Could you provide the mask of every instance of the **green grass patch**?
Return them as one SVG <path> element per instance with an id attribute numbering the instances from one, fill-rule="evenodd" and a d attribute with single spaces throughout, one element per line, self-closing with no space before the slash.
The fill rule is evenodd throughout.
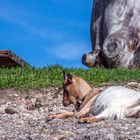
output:
<path id="1" fill-rule="evenodd" d="M 77 69 L 78 68 L 63 68 L 62 66 L 58 65 L 54 65 L 50 66 L 42 68 L 37 68 L 28 66 L 21 68 L 20 67 L 14 68 L 0 68 L 0 88 L 12 88 L 10 87 L 26 89 L 33 88 L 42 88 L 50 86 L 61 86 L 63 81 L 62 69 L 69 73 L 77 75 L 83 78 L 91 84 L 93 84 L 97 86 L 100 86 L 104 84 L 105 82 L 106 84 L 108 83 L 134 81 L 140 80 L 140 69 L 111 69 L 99 68 L 93 69 L 93 68 L 85 70 L 81 68 Z"/>

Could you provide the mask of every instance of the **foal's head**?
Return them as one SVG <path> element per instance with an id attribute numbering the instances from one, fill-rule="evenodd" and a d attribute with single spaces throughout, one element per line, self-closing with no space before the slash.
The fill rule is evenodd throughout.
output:
<path id="1" fill-rule="evenodd" d="M 81 78 L 77 76 L 69 74 L 67 74 L 63 71 L 64 80 L 63 85 L 63 105 L 67 107 L 68 106 L 71 104 L 76 105 L 78 99 L 81 99 L 85 97 L 88 92 L 92 90 L 91 86 L 84 80 Z"/>

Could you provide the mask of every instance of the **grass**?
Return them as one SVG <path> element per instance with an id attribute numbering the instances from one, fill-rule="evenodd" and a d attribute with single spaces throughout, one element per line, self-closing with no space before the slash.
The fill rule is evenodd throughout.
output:
<path id="1" fill-rule="evenodd" d="M 105 83 L 124 82 L 131 81 L 135 81 L 140 80 L 140 69 L 109 69 L 101 68 L 91 69 L 85 70 L 81 68 L 78 69 L 74 68 L 64 68 L 62 66 L 58 65 L 54 65 L 50 66 L 42 68 L 37 68 L 28 66 L 21 68 L 20 67 L 8 69 L 9 68 L 0 68 L 0 88 L 12 88 L 10 87 L 26 89 L 33 88 L 42 88 L 50 86 L 61 86 L 62 84 L 63 79 L 62 72 L 63 69 L 67 72 L 73 74 L 81 76 L 83 78 L 91 84 L 93 84 L 97 86 L 100 86 L 104 84 Z"/>

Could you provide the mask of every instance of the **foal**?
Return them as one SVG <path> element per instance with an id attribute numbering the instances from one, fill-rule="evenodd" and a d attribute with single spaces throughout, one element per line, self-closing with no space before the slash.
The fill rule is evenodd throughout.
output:
<path id="1" fill-rule="evenodd" d="M 107 88 L 104 90 L 96 90 L 89 85 L 86 81 L 81 78 L 80 77 L 63 72 L 64 77 L 63 88 L 63 105 L 67 107 L 72 103 L 75 107 L 75 111 L 73 112 L 67 112 L 60 114 L 54 115 L 50 115 L 49 118 L 52 119 L 58 118 L 59 119 L 64 119 L 70 117 L 74 117 L 79 118 L 81 122 L 85 122 L 89 123 L 98 121 L 102 120 L 113 119 L 124 119 L 132 117 L 136 118 L 139 117 L 140 109 L 140 92 L 126 88 L 122 86 L 111 86 Z"/>

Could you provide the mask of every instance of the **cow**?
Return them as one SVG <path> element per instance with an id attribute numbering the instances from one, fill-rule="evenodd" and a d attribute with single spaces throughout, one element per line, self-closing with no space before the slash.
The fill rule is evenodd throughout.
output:
<path id="1" fill-rule="evenodd" d="M 92 45 L 92 51 L 89 53 L 84 54 L 82 58 L 82 63 L 90 67 L 101 66 L 103 66 L 107 68 L 140 68 L 140 0 L 94 0 L 90 29 L 90 33 Z"/>

